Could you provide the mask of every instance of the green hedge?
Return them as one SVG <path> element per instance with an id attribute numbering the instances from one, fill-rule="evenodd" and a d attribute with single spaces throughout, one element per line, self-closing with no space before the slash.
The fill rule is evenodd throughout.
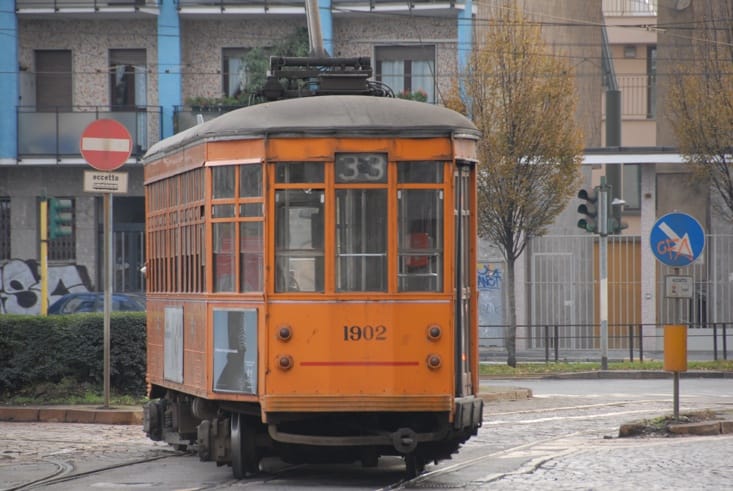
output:
<path id="1" fill-rule="evenodd" d="M 0 315 L 0 396 L 12 395 L 39 384 L 73 380 L 80 385 L 104 386 L 103 346 L 104 330 L 104 317 L 102 313 L 85 314 L 40 316 L 22 315 Z M 144 395 L 146 387 L 146 317 L 144 312 L 129 313 L 112 313 L 110 325 L 110 388 L 119 394 Z"/>

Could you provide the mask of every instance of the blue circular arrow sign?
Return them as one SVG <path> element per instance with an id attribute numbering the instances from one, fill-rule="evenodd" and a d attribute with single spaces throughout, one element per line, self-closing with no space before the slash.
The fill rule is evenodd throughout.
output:
<path id="1" fill-rule="evenodd" d="M 650 235 L 650 244 L 652 251 L 660 262 L 668 266 L 681 267 L 689 265 L 697 259 L 703 251 L 705 243 L 705 237 L 703 229 L 699 222 L 692 216 L 682 213 L 672 212 L 661 217 L 655 222 Z"/>

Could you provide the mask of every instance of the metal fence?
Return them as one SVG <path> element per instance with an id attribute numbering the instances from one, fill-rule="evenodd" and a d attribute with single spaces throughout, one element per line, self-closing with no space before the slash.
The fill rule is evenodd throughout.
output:
<path id="1" fill-rule="evenodd" d="M 608 238 L 608 307 L 609 349 L 626 349 L 626 343 L 614 344 L 613 339 L 624 340 L 626 327 L 655 323 L 664 324 L 684 323 L 703 329 L 733 321 L 733 235 L 707 235 L 704 250 L 699 259 L 689 266 L 678 268 L 667 267 L 653 259 L 655 266 L 643 268 L 642 240 L 639 236 L 621 235 Z M 517 298 L 520 323 L 517 334 L 519 349 L 545 349 L 545 326 L 557 326 L 557 348 L 565 350 L 584 350 L 593 348 L 601 320 L 599 314 L 598 237 L 590 235 L 573 236 L 549 236 L 533 238 L 526 252 L 526 260 L 518 263 L 517 278 L 521 283 Z M 482 260 L 479 264 L 479 326 L 481 340 L 491 340 L 490 346 L 503 347 L 503 338 L 505 285 L 503 281 L 505 265 L 500 261 Z M 666 298 L 666 278 L 671 275 L 690 276 L 693 286 L 692 299 Z M 645 335 L 653 336 L 647 328 Z"/>
<path id="2" fill-rule="evenodd" d="M 599 361 L 601 356 L 600 345 L 600 325 L 578 326 L 578 331 L 587 331 L 588 335 L 578 336 L 563 335 L 563 328 L 568 326 L 550 325 L 530 326 L 522 325 L 517 327 L 517 331 L 530 333 L 530 336 L 517 336 L 517 361 L 522 362 L 543 361 L 548 362 L 571 361 Z M 613 360 L 642 362 L 646 359 L 663 359 L 663 351 L 658 348 L 663 344 L 665 324 L 640 324 L 638 325 L 618 325 L 610 326 L 608 338 L 609 352 L 609 359 Z M 689 359 L 710 361 L 717 360 L 729 360 L 733 349 L 733 321 L 704 325 L 687 324 L 687 351 Z M 503 340 L 495 337 L 480 337 L 480 352 L 482 361 L 505 361 L 507 354 Z M 583 349 L 569 349 L 568 346 L 583 346 Z M 508 326 L 499 326 L 502 331 Z"/>

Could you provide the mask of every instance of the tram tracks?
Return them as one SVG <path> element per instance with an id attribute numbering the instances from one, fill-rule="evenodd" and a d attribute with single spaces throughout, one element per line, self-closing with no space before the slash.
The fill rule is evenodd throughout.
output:
<path id="1" fill-rule="evenodd" d="M 180 455 L 184 453 L 178 453 L 166 452 L 166 455 L 158 455 L 100 467 L 84 471 L 75 472 L 76 467 L 73 463 L 66 461 L 61 461 L 54 459 L 42 459 L 39 463 L 51 464 L 56 469 L 44 476 L 2 489 L 2 491 L 25 491 L 35 489 L 40 487 L 69 482 L 116 469 L 147 463 Z"/>
<path id="2" fill-rule="evenodd" d="M 653 445 L 653 441 L 621 441 L 616 438 L 618 428 L 621 423 L 667 412 L 666 402 L 658 399 L 637 399 L 588 404 L 559 404 L 540 408 L 531 408 L 507 411 L 507 405 L 503 405 L 494 412 L 490 406 L 478 436 L 456 457 L 457 462 L 443 465 L 422 474 L 413 479 L 399 482 L 383 488 L 384 491 L 419 488 L 439 489 L 444 488 L 483 489 L 502 479 L 523 474 L 531 474 L 550 462 L 607 445 L 621 446 L 632 445 L 637 446 L 642 443 Z M 534 428 L 530 432 L 519 428 Z"/>

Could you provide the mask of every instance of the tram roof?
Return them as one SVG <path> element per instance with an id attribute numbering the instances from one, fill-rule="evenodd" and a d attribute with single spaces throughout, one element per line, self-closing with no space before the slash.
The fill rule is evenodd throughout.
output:
<path id="1" fill-rule="evenodd" d="M 471 121 L 459 113 L 441 106 L 394 98 L 367 96 L 335 95 L 308 97 L 263 103 L 238 109 L 178 133 L 153 145 L 142 160 L 146 162 L 157 156 L 203 141 L 212 141 L 269 137 L 308 136 L 367 136 L 390 135 L 404 137 L 442 137 L 458 135 L 477 138 L 480 132 Z"/>

